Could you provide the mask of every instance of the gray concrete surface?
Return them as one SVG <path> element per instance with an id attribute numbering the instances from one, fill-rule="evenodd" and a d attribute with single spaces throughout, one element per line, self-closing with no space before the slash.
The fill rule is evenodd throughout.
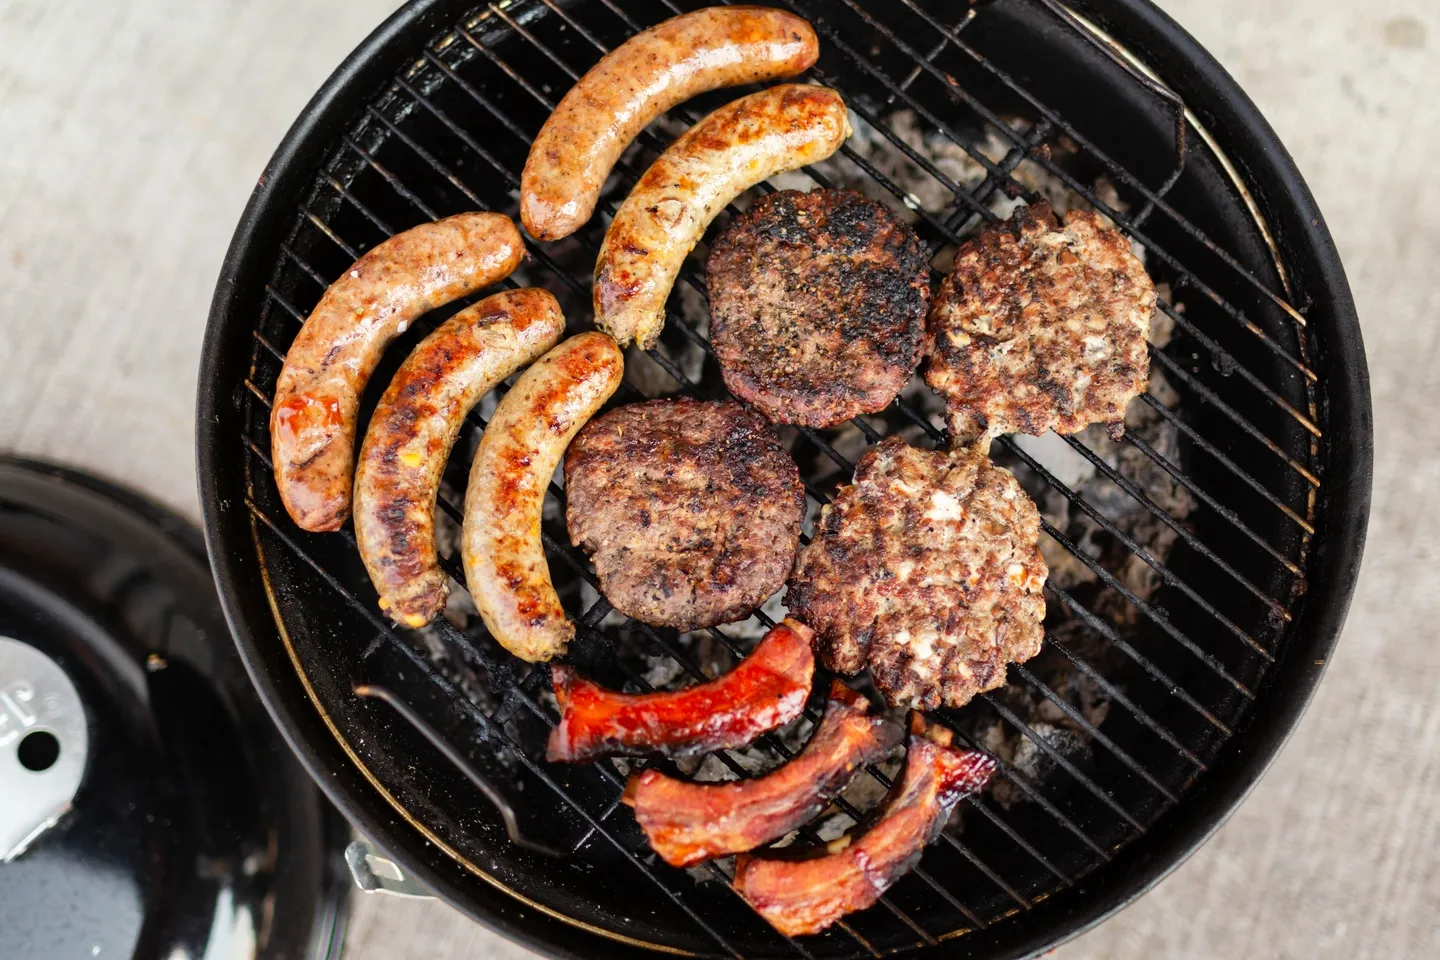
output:
<path id="1" fill-rule="evenodd" d="M 1432 0 L 1164 0 L 1163 5 L 1225 63 L 1274 124 L 1316 193 L 1340 248 L 1361 310 L 1376 404 L 1376 485 L 1367 561 L 1345 635 L 1315 703 L 1277 764 L 1217 837 L 1141 902 L 1057 953 L 1065 960 L 1216 960 L 1253 958 L 1426 960 L 1440 955 L 1440 767 L 1440 599 L 1433 570 L 1440 542 L 1436 497 L 1440 468 L 1440 379 L 1436 355 L 1440 345 L 1440 233 L 1434 211 L 1440 208 L 1440 11 Z M 209 296 L 226 244 L 255 178 L 290 121 L 331 68 L 394 6 L 391 0 L 128 0 L 0 0 L 0 449 L 57 458 L 134 484 L 195 516 L 191 424 L 195 369 Z M 350 960 L 526 956 L 440 905 L 368 898 L 358 903 L 348 953 Z"/>

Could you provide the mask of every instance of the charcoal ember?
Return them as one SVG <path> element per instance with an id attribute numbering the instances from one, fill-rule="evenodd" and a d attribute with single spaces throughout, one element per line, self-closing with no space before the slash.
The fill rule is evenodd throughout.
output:
<path id="1" fill-rule="evenodd" d="M 1067 705 L 1064 709 L 1028 681 L 1013 675 L 1009 685 L 989 694 L 990 699 L 1020 719 L 1055 752 L 1081 763 L 1090 759 L 1093 738 L 1089 731 L 1103 724 L 1112 706 L 1112 696 L 1051 642 L 1039 654 L 1025 665 L 1026 670 Z M 1054 768 L 1054 758 L 1001 715 L 990 703 L 981 702 L 950 718 L 962 733 L 1036 783 Z M 1077 620 L 1063 619 L 1048 631 L 1051 639 L 1063 643 L 1068 651 L 1102 676 L 1116 676 L 1126 664 L 1124 655 Z M 1004 808 L 1031 801 L 1029 795 L 1003 774 L 997 774 L 986 789 L 989 795 Z"/>
<path id="2" fill-rule="evenodd" d="M 989 726 L 982 732 L 981 747 L 1004 761 L 1031 784 L 1040 783 L 1057 765 L 1054 756 L 1025 734 L 1013 738 L 997 726 Z M 1089 758 L 1090 752 L 1090 738 L 1062 726 L 1041 721 L 1036 721 L 1028 725 L 1035 736 L 1041 738 L 1050 749 L 1069 759 L 1073 757 Z M 1029 794 L 1010 777 L 1001 776 L 994 779 L 988 788 L 996 803 L 1008 810 L 1018 803 L 1030 801 Z"/>

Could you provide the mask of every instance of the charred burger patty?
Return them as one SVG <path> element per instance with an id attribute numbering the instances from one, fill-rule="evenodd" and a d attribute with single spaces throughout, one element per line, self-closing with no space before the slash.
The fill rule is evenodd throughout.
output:
<path id="1" fill-rule="evenodd" d="M 928 318 L 931 338 L 925 380 L 946 399 L 949 426 L 955 442 L 1015 432 L 1038 435 L 1049 429 L 1072 434 L 1093 423 L 1107 423 L 1118 436 L 1128 401 L 1147 389 L 1149 361 L 1146 342 L 1156 299 L 1155 287 L 1124 236 L 1087 211 L 1070 211 L 1062 227 L 1045 202 L 1019 208 L 1010 220 L 994 225 L 958 250 L 951 274 L 943 281 Z"/>
<path id="2" fill-rule="evenodd" d="M 710 336 L 726 383 L 733 394 L 755 405 L 774 422 L 824 427 L 885 408 L 906 384 L 921 358 L 929 290 L 929 265 L 920 239 L 891 210 L 851 190 L 825 189 L 805 193 L 788 189 L 766 196 L 729 225 L 713 246 L 706 269 L 711 306 Z"/>
<path id="3" fill-rule="evenodd" d="M 800 553 L 786 600 L 791 614 L 817 631 L 816 650 L 829 668 L 848 675 L 870 668 L 876 685 L 891 704 L 925 708 L 963 705 L 977 693 L 1004 685 L 1007 662 L 1022 662 L 1040 651 L 1044 602 L 1041 591 L 1048 571 L 1037 545 L 1040 518 L 1036 507 L 1012 475 L 976 450 L 928 451 L 908 446 L 901 438 L 891 436 L 860 460 L 853 479 L 822 512 L 813 541 Z"/>
<path id="4" fill-rule="evenodd" d="M 590 422 L 572 443 L 565 460 L 568 529 L 573 543 L 592 555 L 603 595 L 619 612 L 651 624 L 690 630 L 743 619 L 785 583 L 797 546 L 806 501 L 797 466 L 764 420 L 738 403 L 679 399 L 650 401 L 621 407 Z"/>

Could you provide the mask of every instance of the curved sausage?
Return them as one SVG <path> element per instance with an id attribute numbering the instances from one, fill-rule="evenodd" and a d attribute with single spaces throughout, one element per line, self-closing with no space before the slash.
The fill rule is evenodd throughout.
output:
<path id="1" fill-rule="evenodd" d="M 798 716 L 808 696 L 813 676 L 812 630 L 789 618 L 771 629 L 750 654 L 730 672 L 715 680 L 680 690 L 634 695 L 608 690 L 578 676 L 570 666 L 552 666 L 552 681 L 562 717 L 550 734 L 545 755 L 549 761 L 585 761 L 604 755 L 633 755 L 657 752 L 677 758 L 742 745 Z"/>
<path id="2" fill-rule="evenodd" d="M 737 859 L 733 887 L 784 936 L 818 933 L 847 913 L 871 907 L 891 885 L 920 861 L 924 847 L 939 836 L 956 802 L 983 787 L 995 769 L 994 759 L 982 753 L 952 748 L 950 730 L 927 726 L 919 714 L 912 714 L 905 770 L 885 798 L 871 827 L 857 836 L 849 834 L 826 845 L 827 853 L 806 859 L 762 858 L 741 854 Z"/>
<path id="3" fill-rule="evenodd" d="M 812 66 L 818 57 L 819 43 L 809 22 L 791 14 L 762 6 L 712 7 L 677 16 L 632 37 L 601 60 L 576 83 L 556 107 L 533 142 L 521 177 L 520 214 L 526 230 L 539 240 L 557 240 L 572 233 L 590 219 L 605 181 L 626 146 L 657 116 L 693 96 L 712 89 L 795 76 Z"/>
<path id="4" fill-rule="evenodd" d="M 610 224 L 597 260 L 593 293 L 596 324 L 623 345 L 634 340 L 647 349 L 653 346 L 663 325 L 665 304 L 682 264 L 716 214 L 744 190 L 773 175 L 813 163 L 832 155 L 850 133 L 846 107 L 838 92 L 821 87 L 791 84 L 774 87 L 732 102 L 702 119 L 665 151 L 643 175 Z"/>
<path id="5" fill-rule="evenodd" d="M 623 355 L 612 339 L 603 333 L 591 332 L 572 337 L 553 348 L 520 377 L 500 403 L 482 437 L 471 468 L 465 502 L 462 553 L 467 583 L 480 615 L 494 638 L 510 652 L 530 662 L 543 662 L 563 653 L 575 631 L 553 587 L 541 540 L 542 507 L 549 482 L 570 440 L 617 388 L 623 375 Z"/>
<path id="6" fill-rule="evenodd" d="M 442 473 L 466 415 L 499 382 L 552 347 L 564 332 L 565 320 L 554 296 L 541 289 L 518 289 L 495 294 L 458 313 L 418 345 L 398 370 L 374 412 L 357 462 L 354 498 L 354 526 L 358 549 L 378 593 L 380 606 L 398 623 L 418 628 L 442 612 L 449 592 L 448 577 L 438 565 L 435 543 L 434 512 Z"/>
<path id="7" fill-rule="evenodd" d="M 315 532 L 339 529 L 350 510 L 353 457 L 360 397 L 387 344 L 423 313 L 501 280 L 517 267 L 523 255 L 523 238 L 509 217 L 474 211 L 416 227 L 388 239 L 363 255 L 326 291 L 292 343 L 278 379 L 270 423 L 274 475 L 284 505 L 297 526 Z"/>
<path id="8" fill-rule="evenodd" d="M 861 767 L 879 760 L 901 740 L 901 728 L 882 717 L 869 715 L 866 699 L 835 679 L 826 709 L 805 749 L 791 761 L 762 777 L 721 783 L 697 783 L 674 778 L 651 768 L 631 778 L 622 799 L 633 811 L 652 848 L 671 866 L 683 867 L 730 854 L 744 852 L 780 838 L 819 815 Z"/>

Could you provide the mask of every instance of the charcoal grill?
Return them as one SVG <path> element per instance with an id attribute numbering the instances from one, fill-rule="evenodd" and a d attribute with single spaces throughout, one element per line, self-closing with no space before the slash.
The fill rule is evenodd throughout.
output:
<path id="1" fill-rule="evenodd" d="M 286 347 L 322 291 L 357 256 L 396 230 L 468 209 L 513 212 L 528 142 L 574 78 L 632 33 L 699 3 L 526 0 L 473 7 L 473 0 L 421 0 L 393 15 L 340 68 L 306 108 L 262 175 L 225 260 L 206 336 L 198 408 L 199 475 L 209 548 L 229 619 L 257 687 L 309 770 L 356 825 L 441 897 L 498 932 L 555 956 L 875 957 L 898 952 L 968 957 L 1029 957 L 1082 930 L 1140 895 L 1205 839 L 1251 787 L 1287 736 L 1319 679 L 1350 602 L 1368 516 L 1372 432 L 1363 347 L 1341 264 L 1313 200 L 1273 132 L 1214 60 L 1145 0 L 1000 0 L 989 4 L 779 0 L 816 23 L 824 53 L 809 78 L 843 91 L 864 133 L 802 183 L 856 185 L 904 210 L 937 257 L 999 215 L 1003 202 L 1061 191 L 1099 209 L 1144 248 L 1171 335 L 1151 353 L 1162 384 L 1131 406 L 1153 428 L 1108 446 L 1086 435 L 1046 448 L 1004 437 L 994 451 L 1041 501 L 1050 556 L 1070 558 L 1048 588 L 1047 653 L 1010 673 L 1009 687 L 937 718 L 1001 760 L 995 785 L 962 804 L 951 829 L 879 904 L 818 936 L 787 941 L 752 914 L 724 884 L 725 866 L 677 872 L 654 859 L 619 798 L 627 767 L 610 761 L 574 768 L 543 763 L 543 734 L 555 717 L 545 670 L 528 671 L 498 651 L 473 616 L 417 633 L 395 629 L 380 616 L 349 532 L 312 536 L 292 526 L 279 502 L 268 461 L 267 408 Z M 594 592 L 592 569 L 564 536 L 561 490 L 553 489 L 544 535 L 558 586 L 581 628 L 572 657 L 612 685 L 711 675 L 743 654 L 770 617 L 689 637 L 625 622 Z M 746 90 L 702 96 L 650 129 L 617 169 L 594 222 L 564 242 L 535 245 L 511 284 L 544 285 L 562 299 L 573 332 L 589 327 L 589 273 L 607 217 L 657 150 L 696 117 Z M 655 350 L 630 354 L 620 403 L 663 392 L 719 397 L 724 389 L 704 337 L 704 276 L 693 261 L 673 296 L 667 330 Z M 813 515 L 868 445 L 897 430 L 922 446 L 944 442 L 933 400 L 915 384 L 889 410 L 835 431 L 783 430 L 805 474 Z M 476 411 L 449 468 L 441 513 L 457 521 L 469 453 L 493 401 Z M 444 310 L 396 343 L 368 395 L 367 411 L 405 352 L 448 313 Z"/>

